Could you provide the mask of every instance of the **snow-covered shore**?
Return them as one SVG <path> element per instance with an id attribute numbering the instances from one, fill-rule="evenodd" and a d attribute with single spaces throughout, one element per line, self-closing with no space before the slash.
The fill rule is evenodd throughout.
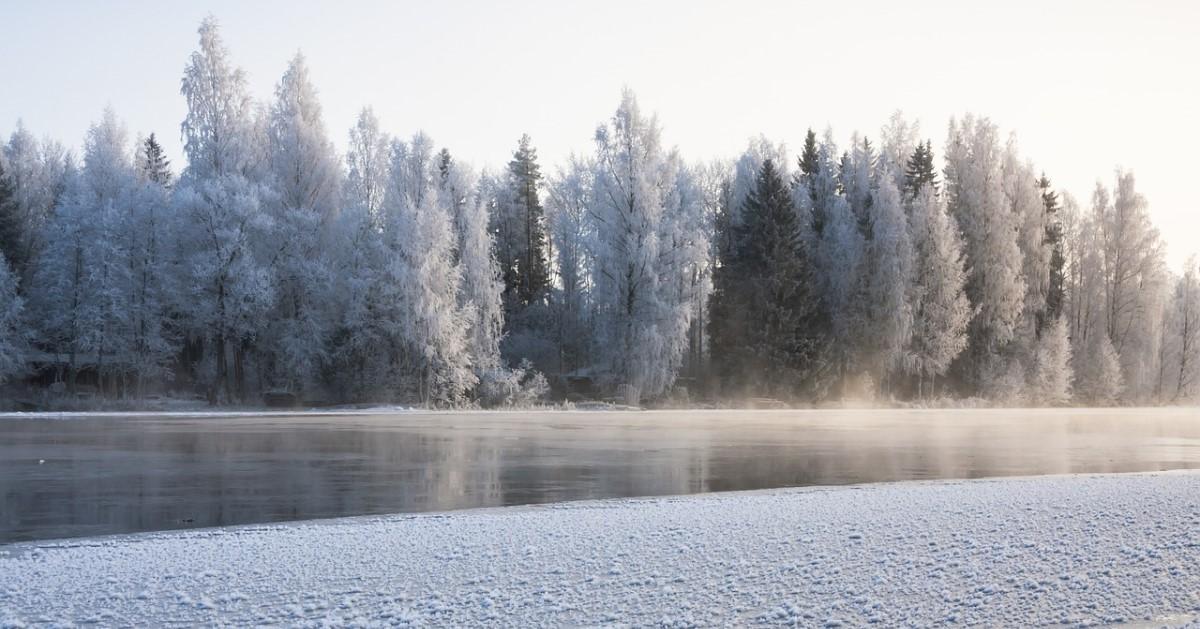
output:
<path id="1" fill-rule="evenodd" d="M 102 625 L 159 625 L 171 620 L 199 624 L 542 626 L 617 624 L 665 626 L 701 626 L 762 623 L 818 626 L 972 624 L 1019 626 L 1051 624 L 1195 623 L 1200 609 L 1200 472 L 1176 472 L 886 484 L 606 501 L 405 516 L 374 517 L 21 544 L 0 548 L 0 626 L 97 622 Z"/>

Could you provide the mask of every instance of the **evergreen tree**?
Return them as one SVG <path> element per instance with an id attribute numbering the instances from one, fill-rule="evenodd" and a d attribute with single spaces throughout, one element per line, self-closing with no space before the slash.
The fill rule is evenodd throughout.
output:
<path id="1" fill-rule="evenodd" d="M 717 271 L 710 315 L 712 319 L 713 351 L 720 361 L 720 369 L 727 382 L 737 382 L 743 391 L 785 396 L 795 395 L 813 346 L 811 324 L 815 311 L 810 289 L 811 275 L 810 263 L 803 249 L 799 222 L 782 174 L 769 157 L 764 161 L 755 187 L 743 202 L 740 225 L 731 225 L 727 218 L 721 219 L 720 230 L 733 233 L 720 253 L 723 265 Z"/>
<path id="2" fill-rule="evenodd" d="M 927 141 L 923 144 L 918 144 L 913 153 L 909 158 L 907 162 L 904 179 L 904 190 L 906 198 L 913 198 L 924 186 L 929 185 L 936 194 L 938 186 L 936 170 L 934 164 L 934 158 L 931 141 Z"/>
<path id="3" fill-rule="evenodd" d="M 798 159 L 799 170 L 796 175 L 797 181 L 806 181 L 810 195 L 815 195 L 815 184 L 814 179 L 820 167 L 820 161 L 818 145 L 814 131 L 810 127 L 807 131 L 802 151 Z"/>
<path id="4" fill-rule="evenodd" d="M 10 263 L 15 275 L 20 276 L 19 270 L 24 266 L 23 256 L 25 249 L 22 245 L 24 241 L 22 220 L 14 186 L 5 172 L 4 160 L 0 158 L 0 254 Z"/>
<path id="5" fill-rule="evenodd" d="M 1062 218 L 1059 214 L 1060 207 L 1057 193 L 1052 189 L 1050 180 L 1043 174 L 1037 182 L 1041 191 L 1046 219 L 1045 239 L 1051 250 L 1049 285 L 1046 301 L 1045 319 L 1054 319 L 1062 313 L 1065 296 L 1065 271 L 1064 238 Z"/>
<path id="6" fill-rule="evenodd" d="M 24 319 L 24 300 L 17 294 L 17 277 L 10 270 L 3 254 L 0 254 L 0 384 L 9 377 L 18 374 L 23 370 L 27 328 Z"/>
<path id="7" fill-rule="evenodd" d="M 139 149 L 138 160 L 136 166 L 142 179 L 168 189 L 171 187 L 173 177 L 170 168 L 170 162 L 161 146 L 157 141 L 155 134 L 151 133 L 149 137 L 145 139 Z"/>
<path id="8" fill-rule="evenodd" d="M 545 217 L 539 194 L 542 177 L 536 151 L 528 135 L 523 135 L 508 167 L 508 182 L 509 207 L 501 235 L 507 242 L 500 246 L 501 257 L 500 262 L 509 304 L 516 306 L 527 306 L 542 299 L 549 282 L 549 272 Z"/>

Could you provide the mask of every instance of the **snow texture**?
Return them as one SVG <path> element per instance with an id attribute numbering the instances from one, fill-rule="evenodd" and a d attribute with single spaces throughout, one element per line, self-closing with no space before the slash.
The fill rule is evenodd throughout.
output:
<path id="1" fill-rule="evenodd" d="M 19 544 L 0 548 L 0 626 L 85 623 L 155 626 L 169 621 L 208 625 L 370 626 L 375 625 L 503 626 L 569 626 L 606 624 L 679 627 L 757 624 L 815 626 L 925 626 L 949 624 L 1003 626 L 1196 623 L 1200 605 L 1200 473 L 1180 472 L 869 485 L 591 502 L 406 516 L 391 516 Z"/>

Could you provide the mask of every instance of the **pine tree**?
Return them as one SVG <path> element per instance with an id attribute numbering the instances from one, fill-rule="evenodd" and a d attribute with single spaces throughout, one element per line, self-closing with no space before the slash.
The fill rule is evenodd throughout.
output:
<path id="1" fill-rule="evenodd" d="M 506 291 L 509 295 L 509 303 L 526 306 L 543 299 L 549 280 L 549 272 L 545 217 L 539 194 L 542 177 L 536 151 L 528 135 L 523 135 L 508 167 L 508 189 L 511 204 L 506 233 L 512 244 L 507 249 L 508 258 L 500 261 L 505 279 Z"/>
<path id="2" fill-rule="evenodd" d="M 934 165 L 934 158 L 931 141 L 927 141 L 923 144 L 918 144 L 913 153 L 909 158 L 907 162 L 904 179 L 904 190 L 906 198 L 913 198 L 924 186 L 929 185 L 936 194 L 938 187 L 936 169 Z"/>
<path id="3" fill-rule="evenodd" d="M 173 178 L 170 168 L 170 162 L 167 158 L 161 146 L 157 141 L 155 134 L 151 133 L 143 142 L 139 152 L 139 159 L 136 166 L 143 180 L 149 181 L 167 189 L 171 187 Z"/>

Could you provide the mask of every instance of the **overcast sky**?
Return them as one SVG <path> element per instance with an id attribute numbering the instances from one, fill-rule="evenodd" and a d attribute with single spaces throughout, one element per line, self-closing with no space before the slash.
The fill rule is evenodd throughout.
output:
<path id="1" fill-rule="evenodd" d="M 590 151 L 593 128 L 615 110 L 624 84 L 635 90 L 644 109 L 658 112 L 666 140 L 694 160 L 734 156 L 759 132 L 796 150 L 807 128 L 831 126 L 841 143 L 856 129 L 874 136 L 896 108 L 921 122 L 923 134 L 942 146 L 949 117 L 971 111 L 991 117 L 1005 133 L 1016 130 L 1023 154 L 1086 205 L 1098 177 L 1108 183 L 1116 166 L 1132 168 L 1170 247 L 1169 260 L 1177 270 L 1187 254 L 1200 251 L 1200 204 L 1195 199 L 1200 143 L 1200 79 L 1200 2 L 927 2 L 694 2 L 268 2 L 57 2 L 6 0 L 0 50 L 0 130 L 6 137 L 20 117 L 32 131 L 78 147 L 89 123 L 110 103 L 134 133 L 156 131 L 181 167 L 179 124 L 185 112 L 178 82 L 188 54 L 197 47 L 196 27 L 207 12 L 217 16 L 235 61 L 248 71 L 253 94 L 267 99 L 292 54 L 304 51 L 324 105 L 326 126 L 340 149 L 360 107 L 372 104 L 390 133 L 406 135 L 422 128 L 455 155 L 478 166 L 504 164 L 522 132 L 530 134 L 547 165 L 573 152 Z"/>

